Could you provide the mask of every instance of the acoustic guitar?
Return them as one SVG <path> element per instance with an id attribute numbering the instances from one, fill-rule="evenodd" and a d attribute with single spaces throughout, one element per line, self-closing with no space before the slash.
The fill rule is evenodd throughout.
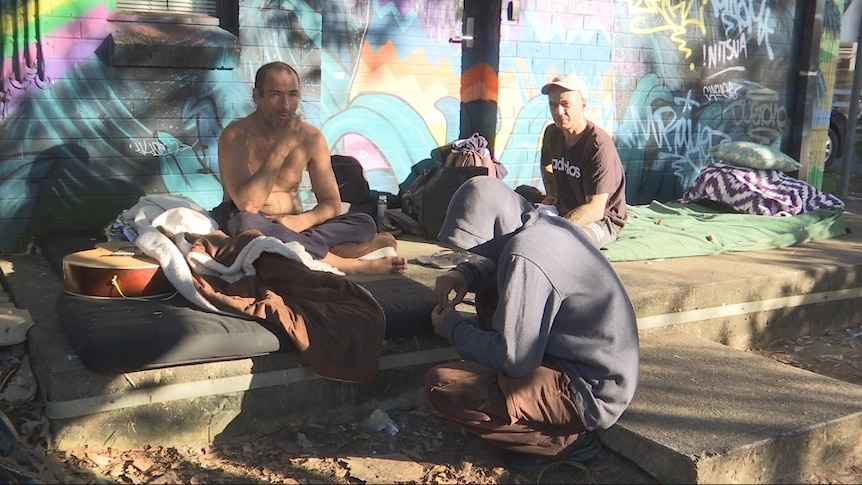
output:
<path id="1" fill-rule="evenodd" d="M 76 295 L 100 298 L 130 298 L 134 299 L 164 297 L 172 294 L 176 291 L 164 274 L 157 260 L 144 255 L 132 242 L 106 242 L 96 244 L 95 248 L 68 254 L 63 259 L 64 290 L 68 293 Z"/>

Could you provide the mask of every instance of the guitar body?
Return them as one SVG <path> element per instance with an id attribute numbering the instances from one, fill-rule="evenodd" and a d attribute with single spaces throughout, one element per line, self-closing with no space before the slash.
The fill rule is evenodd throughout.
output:
<path id="1" fill-rule="evenodd" d="M 135 298 L 165 296 L 175 292 L 174 288 L 167 278 L 156 260 L 145 255 L 132 243 L 128 242 L 98 243 L 95 248 L 68 254 L 63 259 L 64 290 L 69 294 L 101 298 Z"/>

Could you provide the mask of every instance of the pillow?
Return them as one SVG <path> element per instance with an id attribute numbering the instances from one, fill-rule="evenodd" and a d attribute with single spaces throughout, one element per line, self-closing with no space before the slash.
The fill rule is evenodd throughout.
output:
<path id="1" fill-rule="evenodd" d="M 737 141 L 723 143 L 713 146 L 710 150 L 711 155 L 722 162 L 734 165 L 756 169 L 773 170 L 784 172 L 792 172 L 800 169 L 802 165 L 791 157 L 776 149 L 753 142 Z"/>

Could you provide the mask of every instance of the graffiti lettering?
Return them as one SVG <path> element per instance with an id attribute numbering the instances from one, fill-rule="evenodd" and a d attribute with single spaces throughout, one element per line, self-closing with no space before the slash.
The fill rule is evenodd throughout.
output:
<path id="1" fill-rule="evenodd" d="M 682 112 L 688 112 L 700 106 L 700 103 L 696 101 L 692 98 L 692 92 L 689 90 L 684 97 L 678 96 L 674 97 L 674 102 L 678 105 L 682 107 Z"/>
<path id="2" fill-rule="evenodd" d="M 774 33 L 774 28 L 770 25 L 772 21 L 772 10 L 766 5 L 768 0 L 759 0 L 759 6 L 754 3 L 758 0 L 713 0 L 709 3 L 713 6 L 715 16 L 723 23 L 726 38 L 735 38 L 742 34 L 746 34 L 757 39 L 757 44 L 766 46 L 769 59 L 774 59 L 774 53 L 769 42 L 769 36 Z"/>
<path id="3" fill-rule="evenodd" d="M 748 53 L 746 39 L 744 34 L 737 39 L 721 41 L 713 46 L 703 45 L 703 65 L 710 68 L 732 61 L 741 57 L 748 58 Z"/>
<path id="4" fill-rule="evenodd" d="M 686 36 L 689 28 L 694 28 L 702 35 L 706 33 L 703 12 L 707 0 L 628 0 L 628 5 L 632 18 L 629 24 L 629 28 L 633 33 L 648 35 L 666 31 L 673 42 L 677 44 L 678 48 L 684 55 L 686 59 L 692 55 L 692 49 L 687 46 Z"/>
<path id="5" fill-rule="evenodd" d="M 648 142 L 651 137 L 659 148 L 671 152 L 678 152 L 685 147 L 692 145 L 692 120 L 686 116 L 677 115 L 677 108 L 673 106 L 662 106 L 648 113 L 641 119 L 635 117 L 634 122 L 639 127 L 637 131 L 644 134 L 644 142 Z M 690 98 L 690 91 L 687 98 L 675 98 L 676 103 L 683 106 L 682 112 L 690 111 L 692 106 L 696 107 L 700 104 Z"/>
<path id="6" fill-rule="evenodd" d="M 707 101 L 714 101 L 720 98 L 734 100 L 738 98 L 738 92 L 741 87 L 732 82 L 724 82 L 722 83 L 714 84 L 706 86 L 703 86 L 703 93 Z"/>
<path id="7" fill-rule="evenodd" d="M 634 127 L 633 133 L 643 134 L 640 142 L 633 139 L 627 142 L 638 146 L 649 145 L 651 140 L 655 144 L 658 150 L 657 156 L 659 160 L 670 162 L 674 173 L 684 187 L 689 185 L 708 159 L 711 147 L 729 139 L 728 135 L 692 118 L 690 114 L 700 110 L 701 104 L 694 100 L 690 90 L 685 97 L 673 97 L 673 105 L 665 105 L 655 108 L 631 107 L 629 111 Z"/>
<path id="8" fill-rule="evenodd" d="M 157 140 L 151 141 L 136 141 L 129 144 L 129 148 L 133 150 L 140 155 L 157 157 L 164 155 L 175 155 L 184 150 L 193 148 L 189 145 L 184 143 L 178 143 L 172 146 L 170 146 Z"/>
<path id="9" fill-rule="evenodd" d="M 763 102 L 747 99 L 736 101 L 730 104 L 728 111 L 732 114 L 734 127 L 738 127 L 743 125 L 747 127 L 751 130 L 756 130 L 760 132 L 767 130 L 775 132 L 774 135 L 779 135 L 787 129 L 788 117 L 786 108 L 776 102 Z"/>

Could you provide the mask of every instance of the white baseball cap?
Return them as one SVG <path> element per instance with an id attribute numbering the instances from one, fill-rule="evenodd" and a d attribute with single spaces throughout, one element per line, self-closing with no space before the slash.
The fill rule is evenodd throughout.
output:
<path id="1" fill-rule="evenodd" d="M 555 77 L 548 83 L 543 86 L 541 90 L 542 94 L 547 95 L 551 86 L 558 86 L 568 91 L 577 91 L 581 93 L 581 95 L 586 95 L 586 87 L 582 80 L 577 76 L 573 74 L 566 74 L 564 75 L 559 75 Z"/>

